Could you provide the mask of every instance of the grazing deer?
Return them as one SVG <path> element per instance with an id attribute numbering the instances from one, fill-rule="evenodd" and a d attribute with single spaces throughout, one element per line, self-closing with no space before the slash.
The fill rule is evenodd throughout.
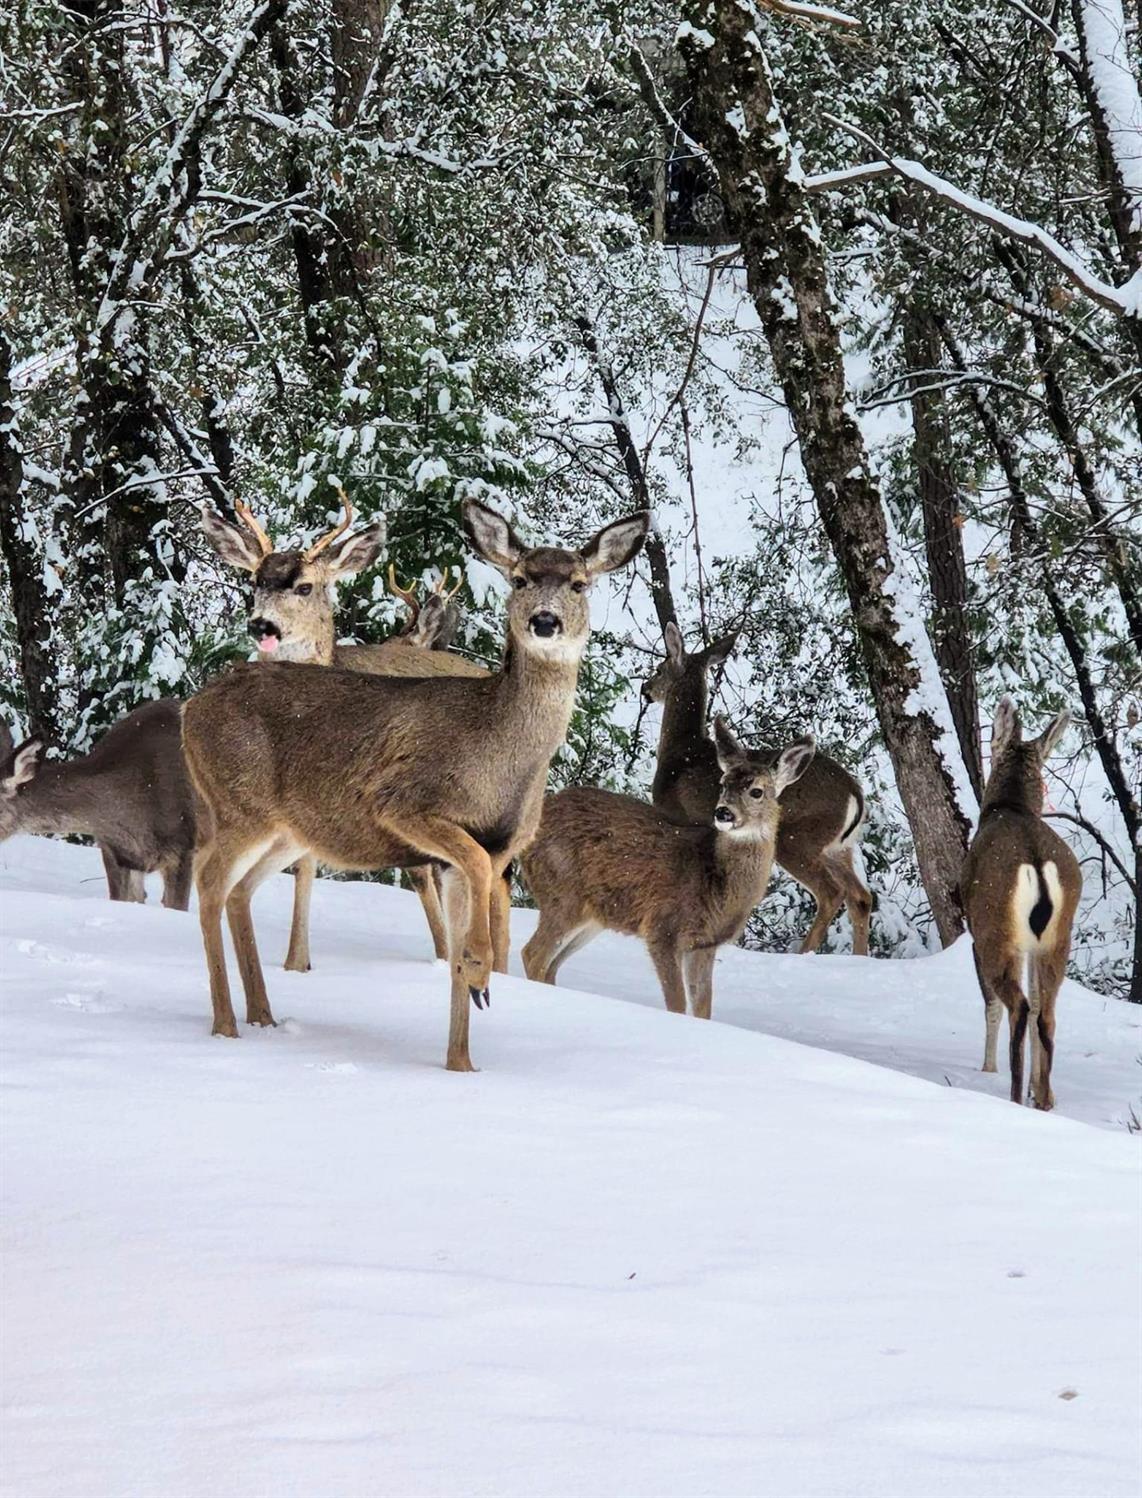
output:
<path id="1" fill-rule="evenodd" d="M 447 1066 L 469 1071 L 469 1004 L 487 1004 L 491 970 L 506 970 L 510 900 L 502 876 L 509 862 L 530 842 L 539 823 L 547 768 L 569 725 L 581 656 L 589 633 L 589 588 L 597 576 L 626 565 L 643 545 L 650 518 L 644 511 L 604 527 L 580 550 L 525 546 L 502 516 L 471 499 L 463 507 L 464 528 L 475 550 L 511 581 L 502 669 L 484 678 L 395 679 L 301 665 L 241 665 L 191 698 L 183 710 L 183 742 L 188 768 L 203 808 L 195 873 L 217 1035 L 236 1036 L 220 922 L 225 908 L 246 996 L 247 1023 L 273 1024 L 250 913 L 251 896 L 261 880 L 308 852 L 340 868 L 415 867 L 434 861 L 448 865 L 444 878 L 451 964 L 451 1006 Z"/>
<path id="2" fill-rule="evenodd" d="M 202 511 L 202 530 L 213 549 L 227 563 L 254 576 L 254 601 L 249 627 L 262 659 L 328 665 L 380 675 L 421 677 L 440 675 L 487 677 L 485 669 L 446 649 L 459 623 L 459 611 L 452 600 L 461 583 L 445 593 L 444 576 L 422 607 L 412 589 L 398 587 L 393 567 L 389 568 L 389 589 L 409 607 L 410 614 L 401 632 L 376 645 L 336 645 L 334 622 L 334 586 L 340 579 L 368 568 L 375 560 L 385 539 L 383 520 L 347 535 L 354 514 L 343 494 L 344 515 L 338 525 L 306 550 L 279 550 L 245 504 L 235 506 L 242 523 L 236 525 L 206 505 Z M 286 971 L 310 971 L 309 912 L 317 861 L 307 855 L 298 861 Z M 448 946 L 436 872 L 428 866 L 409 870 L 409 877 L 424 909 L 437 959 L 448 960 Z"/>
<path id="3" fill-rule="evenodd" d="M 16 748 L 6 724 L 0 723 L 0 842 L 17 833 L 87 835 L 100 846 L 111 900 L 141 902 L 145 900 L 144 874 L 159 870 L 164 880 L 163 906 L 186 911 L 189 902 L 195 830 L 192 796 L 180 749 L 180 702 L 163 699 L 142 705 L 114 725 L 88 754 L 69 761 L 40 763 L 41 742 L 31 738 Z"/>
<path id="4" fill-rule="evenodd" d="M 842 904 L 846 905 L 852 926 L 854 955 L 867 955 L 872 896 L 857 869 L 854 855 L 866 817 L 864 792 L 854 777 L 833 759 L 818 753 L 784 798 L 774 861 L 814 896 L 816 917 L 800 949 L 803 954 L 816 951 Z M 663 704 L 656 770 L 651 790 L 654 806 L 682 821 L 707 823 L 717 803 L 721 770 L 706 728 L 709 669 L 726 661 L 736 642 L 736 633 L 725 636 L 698 653 L 686 654 L 679 629 L 671 622 L 665 628 L 666 657 L 642 687 L 645 699 Z"/>
<path id="5" fill-rule="evenodd" d="M 1044 796 L 1043 766 L 1069 723 L 1069 713 L 1062 711 L 1038 738 L 1025 743 L 1013 699 L 1006 695 L 998 705 L 993 727 L 991 767 L 980 811 L 979 825 L 964 863 L 961 888 L 979 982 L 986 1006 L 986 1036 L 983 1072 L 996 1072 L 1001 1004 L 1008 1010 L 1010 1038 L 1011 1101 L 1022 1103 L 1024 1035 L 1031 1020 L 1031 1095 L 1040 1110 L 1054 1107 L 1051 1077 L 1054 1047 L 1056 997 L 1065 973 L 1073 921 L 1083 883 L 1079 863 L 1068 845 L 1042 819 Z"/>
<path id="6" fill-rule="evenodd" d="M 523 870 L 541 916 L 535 933 L 523 950 L 528 978 L 554 983 L 560 965 L 603 928 L 635 935 L 646 942 L 670 1011 L 685 1013 L 687 996 L 694 1016 L 711 1018 L 713 970 L 717 947 L 736 940 L 768 887 L 785 792 L 807 769 L 815 751 L 811 735 L 777 754 L 746 750 L 720 718 L 714 721 L 714 748 L 721 775 L 715 809 L 707 824 L 678 822 L 645 801 L 594 788 L 571 788 L 547 799 L 537 839 L 522 857 Z"/>

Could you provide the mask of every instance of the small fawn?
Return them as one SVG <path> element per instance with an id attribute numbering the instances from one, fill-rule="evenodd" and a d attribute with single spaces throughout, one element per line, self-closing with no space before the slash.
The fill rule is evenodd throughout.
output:
<path id="1" fill-rule="evenodd" d="M 1069 847 L 1042 819 L 1044 796 L 1043 766 L 1069 723 L 1069 713 L 1062 711 L 1038 738 L 1024 743 L 1018 713 L 1010 696 L 1000 701 L 993 726 L 991 767 L 981 807 L 979 825 L 964 864 L 961 888 L 978 977 L 986 1006 L 986 1039 L 983 1072 L 996 1072 L 1001 1004 L 1009 1012 L 1011 1101 L 1023 1102 L 1024 1035 L 1031 1020 L 1031 1094 L 1038 1109 L 1054 1107 L 1051 1077 L 1054 1049 L 1055 1005 L 1069 953 L 1072 924 L 1083 884 L 1079 863 Z"/>
<path id="2" fill-rule="evenodd" d="M 812 894 L 817 906 L 814 921 L 799 950 L 804 953 L 816 952 L 843 903 L 852 925 L 854 955 L 867 955 L 873 898 L 857 868 L 854 854 L 864 826 L 867 802 L 859 782 L 835 760 L 819 752 L 784 800 L 774 861 Z M 702 651 L 687 654 L 678 627 L 669 623 L 665 630 L 666 657 L 643 685 L 644 698 L 664 705 L 652 797 L 655 806 L 681 820 L 707 822 L 717 802 L 721 770 L 706 730 L 709 669 L 726 661 L 736 643 L 736 633 L 720 638 Z"/>
<path id="3" fill-rule="evenodd" d="M 522 952 L 527 977 L 553 984 L 561 964 L 603 928 L 641 937 L 648 947 L 670 1012 L 685 1013 L 688 994 L 692 1014 L 710 1019 L 716 948 L 739 937 L 752 910 L 764 896 L 772 869 L 783 792 L 805 772 L 815 754 L 812 736 L 796 741 L 777 755 L 745 749 L 721 718 L 714 721 L 714 746 L 721 775 L 716 807 L 706 825 L 676 822 L 656 808 L 635 798 L 593 788 L 570 788 L 546 800 L 538 836 L 522 859 L 523 871 L 540 911 L 539 927 Z"/>

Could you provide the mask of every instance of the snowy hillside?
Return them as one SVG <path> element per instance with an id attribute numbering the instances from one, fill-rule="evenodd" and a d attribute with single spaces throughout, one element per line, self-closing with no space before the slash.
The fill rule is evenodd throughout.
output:
<path id="1" fill-rule="evenodd" d="M 195 917 L 107 903 L 96 852 L 22 837 L 0 848 L 0 954 L 4 991 L 4 1426 L 0 1472 L 4 1492 L 26 1498 L 207 1495 L 581 1498 L 703 1495 L 1134 1498 L 1139 1489 L 1139 1141 L 1124 1126 L 1141 1083 L 1139 1013 L 1068 985 L 1060 996 L 1054 1116 L 1003 1102 L 1006 1079 L 979 1076 L 984 1021 L 966 947 L 914 963 L 760 957 L 734 951 L 718 967 L 714 1025 L 667 1015 L 636 944 L 602 939 L 569 964 L 559 990 L 498 978 L 491 1013 L 473 1016 L 474 1077 L 443 1072 L 447 991 L 414 898 L 383 887 L 319 882 L 313 906 L 314 973 L 281 973 L 291 883 L 276 878 L 258 895 L 259 928 L 279 1029 L 213 1040 Z M 531 919 L 517 913 L 516 949 Z"/>

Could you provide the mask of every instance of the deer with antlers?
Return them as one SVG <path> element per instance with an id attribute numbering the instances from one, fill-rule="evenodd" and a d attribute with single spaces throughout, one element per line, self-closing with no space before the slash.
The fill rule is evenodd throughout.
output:
<path id="1" fill-rule="evenodd" d="M 502 517 L 473 499 L 462 507 L 465 530 L 474 549 L 510 581 L 505 649 L 501 669 L 484 678 L 395 679 L 303 665 L 260 664 L 238 668 L 206 687 L 183 708 L 183 742 L 188 768 L 203 810 L 195 874 L 217 1035 L 237 1036 L 220 922 L 226 911 L 245 993 L 247 1023 L 273 1025 L 251 917 L 250 898 L 263 879 L 309 853 L 339 868 L 416 867 L 443 863 L 452 990 L 447 1067 L 470 1071 L 469 1009 L 487 1005 L 491 971 L 506 971 L 510 901 L 502 875 L 513 858 L 530 843 L 539 823 L 548 765 L 569 727 L 580 662 L 589 632 L 589 589 L 598 576 L 629 564 L 646 537 L 649 511 L 604 526 L 581 550 L 526 546 Z"/>
<path id="2" fill-rule="evenodd" d="M 854 955 L 867 955 L 872 896 L 856 867 L 855 854 L 866 815 L 865 798 L 859 782 L 835 760 L 818 752 L 782 798 L 782 812 L 777 831 L 775 862 L 813 895 L 817 907 L 814 921 L 799 950 L 805 954 L 817 950 L 842 904 L 846 905 L 852 926 Z M 664 704 L 652 796 L 654 806 L 682 821 L 708 824 L 717 803 L 721 772 L 715 748 L 706 731 L 709 670 L 727 660 L 737 641 L 736 633 L 723 637 L 701 651 L 686 653 L 679 629 L 668 622 L 664 634 L 666 657 L 643 685 L 643 698 Z"/>
<path id="3" fill-rule="evenodd" d="M 1041 819 L 1045 794 L 1042 768 L 1069 723 L 1069 713 L 1062 711 L 1038 738 L 1025 743 L 1015 702 L 1007 695 L 999 702 L 993 726 L 991 767 L 981 806 L 978 828 L 964 864 L 961 889 L 986 1016 L 984 1072 L 996 1072 L 1001 1007 L 1008 1010 L 1010 1037 L 1011 1101 L 1023 1102 L 1024 1044 L 1029 1022 L 1031 1033 L 1031 1095 L 1039 1110 L 1054 1107 L 1051 1077 L 1054 1049 L 1056 998 L 1065 973 L 1074 918 L 1082 888 L 1081 868 L 1071 848 Z"/>
<path id="4" fill-rule="evenodd" d="M 234 506 L 241 524 L 235 524 L 206 505 L 201 513 L 203 534 L 221 559 L 254 577 L 254 596 L 249 628 L 262 660 L 326 665 L 384 676 L 428 677 L 436 675 L 486 677 L 485 669 L 446 648 L 459 625 L 459 612 L 454 600 L 463 576 L 446 592 L 444 573 L 422 606 L 413 587 L 399 586 L 391 563 L 388 572 L 390 590 L 408 607 L 409 616 L 399 633 L 376 645 L 337 645 L 334 625 L 335 583 L 372 565 L 384 542 L 383 519 L 350 533 L 354 511 L 341 490 L 343 513 L 337 525 L 307 549 L 279 549 L 245 503 Z M 317 860 L 306 855 L 297 864 L 291 932 L 284 969 L 310 971 L 309 913 Z M 437 960 L 447 960 L 448 948 L 436 869 L 427 866 L 409 870 L 409 879 L 423 906 Z"/>

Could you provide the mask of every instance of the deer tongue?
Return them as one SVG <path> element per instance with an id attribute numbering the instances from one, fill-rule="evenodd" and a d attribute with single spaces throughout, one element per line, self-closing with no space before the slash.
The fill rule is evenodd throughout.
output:
<path id="1" fill-rule="evenodd" d="M 257 639 L 256 644 L 259 652 L 264 653 L 271 654 L 276 651 L 280 643 L 280 639 L 277 635 L 267 634 Z"/>

